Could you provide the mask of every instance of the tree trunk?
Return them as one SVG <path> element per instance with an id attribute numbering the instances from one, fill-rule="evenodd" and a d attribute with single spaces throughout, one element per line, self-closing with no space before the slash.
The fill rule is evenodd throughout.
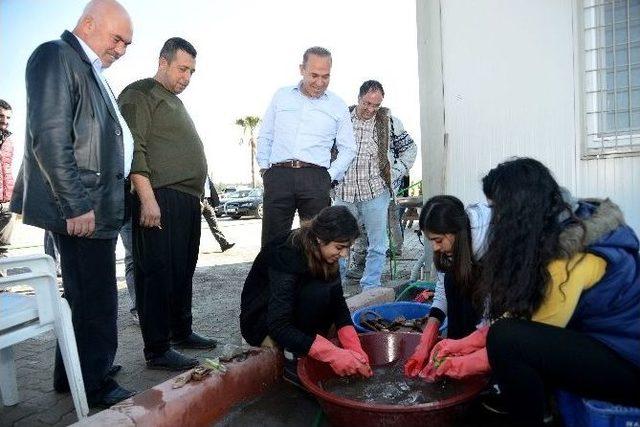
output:
<path id="1" fill-rule="evenodd" d="M 253 134 L 250 139 L 251 162 L 251 176 L 252 188 L 255 188 L 256 184 L 255 175 L 255 159 L 254 161 L 255 155 L 255 144 L 253 136 Z"/>

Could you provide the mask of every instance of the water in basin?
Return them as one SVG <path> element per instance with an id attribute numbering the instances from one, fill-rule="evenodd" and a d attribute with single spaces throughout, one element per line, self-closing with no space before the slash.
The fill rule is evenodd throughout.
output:
<path id="1" fill-rule="evenodd" d="M 330 378 L 322 383 L 321 387 L 327 391 L 341 397 L 373 404 L 382 404 L 408 406 L 439 401 L 452 397 L 462 392 L 464 388 L 464 383 L 448 378 L 440 379 L 433 383 L 427 382 L 420 378 L 406 378 L 403 372 L 403 364 L 398 361 L 373 368 L 374 375 L 370 378 L 354 377 Z"/>

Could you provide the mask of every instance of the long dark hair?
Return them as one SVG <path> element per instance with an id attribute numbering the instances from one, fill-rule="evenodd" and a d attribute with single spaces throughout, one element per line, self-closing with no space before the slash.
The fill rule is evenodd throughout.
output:
<path id="1" fill-rule="evenodd" d="M 487 251 L 483 259 L 483 273 L 475 304 L 484 305 L 488 299 L 487 315 L 492 319 L 496 319 L 507 313 L 515 317 L 530 318 L 543 302 L 550 277 L 547 267 L 551 260 L 563 257 L 558 243 L 562 227 L 559 217 L 564 211 L 573 217 L 570 207 L 563 199 L 560 188 L 548 168 L 538 161 L 530 158 L 516 158 L 500 164 L 489 172 L 482 180 L 484 194 L 492 206 L 492 217 L 489 230 Z"/>
<path id="2" fill-rule="evenodd" d="M 471 295 L 473 286 L 472 284 L 475 268 L 472 248 L 470 223 L 464 205 L 458 198 L 448 195 L 438 195 L 427 200 L 421 211 L 419 222 L 420 229 L 425 233 L 454 234 L 453 255 L 450 257 L 445 254 L 435 252 L 433 258 L 435 266 L 438 270 L 452 273 L 463 294 Z"/>
<path id="3" fill-rule="evenodd" d="M 299 229 L 293 231 L 290 237 L 292 244 L 302 249 L 306 256 L 310 272 L 314 277 L 328 280 L 336 278 L 338 274 L 338 264 L 328 264 L 323 258 L 320 250 L 321 244 L 327 244 L 331 242 L 351 243 L 359 236 L 359 228 L 356 219 L 345 206 L 333 206 L 322 209 L 312 220 L 303 221 Z"/>

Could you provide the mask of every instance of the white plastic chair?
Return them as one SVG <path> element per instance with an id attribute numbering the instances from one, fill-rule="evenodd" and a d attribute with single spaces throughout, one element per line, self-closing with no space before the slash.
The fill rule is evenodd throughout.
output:
<path id="1" fill-rule="evenodd" d="M 19 403 L 13 345 L 53 329 L 57 337 L 77 415 L 79 419 L 85 418 L 89 412 L 71 317 L 71 312 L 67 301 L 59 296 L 56 281 L 56 271 L 53 259 L 46 255 L 33 255 L 29 256 L 0 258 L 0 268 L 5 276 L 0 277 L 0 288 L 15 286 L 27 286 L 34 289 L 36 296 L 28 296 L 10 292 L 0 292 L 0 392 L 5 406 L 11 406 Z M 6 269 L 29 269 L 29 271 L 7 276 Z"/>

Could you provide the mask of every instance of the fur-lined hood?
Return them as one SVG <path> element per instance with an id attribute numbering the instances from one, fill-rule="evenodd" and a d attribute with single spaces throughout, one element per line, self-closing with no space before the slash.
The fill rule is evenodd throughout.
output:
<path id="1" fill-rule="evenodd" d="M 625 224 L 623 213 L 617 205 L 608 199 L 580 199 L 578 205 L 578 211 L 579 211 L 585 206 L 590 206 L 593 208 L 591 215 L 584 217 L 578 212 L 578 216 L 583 220 L 584 228 L 579 224 L 572 224 L 565 229 L 559 236 L 559 244 L 562 252 L 570 258 L 577 253 L 585 251 L 586 248 L 600 240 L 605 236 Z"/>

